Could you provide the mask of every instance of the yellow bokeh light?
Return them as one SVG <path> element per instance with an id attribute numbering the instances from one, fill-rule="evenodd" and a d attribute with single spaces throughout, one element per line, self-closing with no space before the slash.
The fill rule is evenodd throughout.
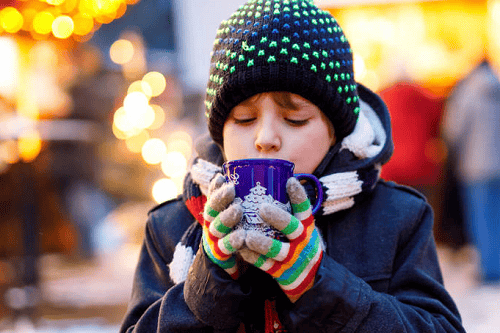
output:
<path id="1" fill-rule="evenodd" d="M 130 93 L 128 93 L 124 100 L 124 106 L 127 111 L 137 108 L 143 108 L 147 106 L 149 102 L 149 98 L 143 92 L 139 91 L 133 91 Z"/>
<path id="2" fill-rule="evenodd" d="M 123 0 L 93 0 L 94 4 L 95 2 L 94 8 L 96 9 L 96 13 L 99 15 L 104 15 L 108 16 L 112 15 L 114 18 L 116 15 L 116 13 L 119 9 L 120 5 Z"/>
<path id="3" fill-rule="evenodd" d="M 52 26 L 54 19 L 54 17 L 50 12 L 46 11 L 41 11 L 34 16 L 32 24 L 35 32 L 43 35 L 48 34 L 52 31 Z"/>
<path id="4" fill-rule="evenodd" d="M 110 57 L 112 61 L 118 64 L 125 64 L 131 61 L 134 55 L 134 48 L 133 44 L 129 40 L 123 39 L 119 39 L 112 44 L 110 48 Z"/>
<path id="5" fill-rule="evenodd" d="M 81 13 L 92 17 L 96 15 L 92 7 L 93 7 L 91 1 L 89 0 L 80 0 L 78 4 L 78 11 Z"/>
<path id="6" fill-rule="evenodd" d="M 0 11 L 0 20 L 2 28 L 7 32 L 11 33 L 15 33 L 19 31 L 22 27 L 24 23 L 24 20 L 22 15 L 16 8 L 12 7 L 6 7 Z"/>
<path id="7" fill-rule="evenodd" d="M 115 121 L 113 121 L 112 127 L 112 131 L 115 136 L 117 139 L 124 140 L 130 137 L 130 132 L 126 132 L 119 129 L 117 126 Z M 116 116 L 116 113 L 115 114 Z"/>
<path id="8" fill-rule="evenodd" d="M 165 143 L 161 139 L 154 138 L 149 140 L 145 142 L 142 148 L 142 156 L 145 162 L 153 165 L 161 163 L 164 158 L 166 154 L 167 150 Z"/>
<path id="9" fill-rule="evenodd" d="M 129 94 L 133 92 L 140 92 L 146 95 L 148 98 L 152 96 L 152 91 L 151 87 L 148 83 L 141 80 L 137 80 L 132 83 L 129 87 L 127 93 Z"/>
<path id="10" fill-rule="evenodd" d="M 151 105 L 150 105 L 153 110 L 155 114 L 154 120 L 152 124 L 147 128 L 151 129 L 157 129 L 161 127 L 164 124 L 165 120 L 165 113 L 163 109 L 158 105 L 153 104 Z"/>
<path id="11" fill-rule="evenodd" d="M 125 108 L 127 112 L 132 112 L 136 109 L 142 109 L 148 106 L 148 100 L 147 96 L 143 93 L 141 92 L 135 91 L 128 94 L 127 95 L 124 100 L 124 108 Z"/>
<path id="12" fill-rule="evenodd" d="M 152 96 L 159 96 L 165 90 L 166 86 L 166 80 L 163 74 L 162 74 L 158 72 L 149 72 L 143 77 L 143 81 L 148 83 L 152 90 Z"/>
<path id="13" fill-rule="evenodd" d="M 62 2 L 63 4 L 65 0 L 46 0 L 47 3 L 54 6 L 58 6 L 62 4 Z"/>
<path id="14" fill-rule="evenodd" d="M 19 155 L 22 160 L 26 162 L 30 162 L 34 160 L 38 155 L 41 151 L 42 143 L 40 136 L 38 132 L 33 130 L 34 131 L 29 131 L 20 136 L 18 140 L 18 147 Z"/>
<path id="15" fill-rule="evenodd" d="M 94 17 L 105 16 L 113 15 L 114 16 L 119 7 L 122 0 L 80 0 L 79 7 L 80 12 L 85 13 Z"/>
<path id="16" fill-rule="evenodd" d="M 163 178 L 154 183 L 152 190 L 152 194 L 153 198 L 157 203 L 161 203 L 175 198 L 178 192 L 176 184 L 171 179 Z"/>
<path id="17" fill-rule="evenodd" d="M 115 112 L 114 117 L 114 125 L 121 131 L 126 133 L 131 131 L 134 129 L 134 125 L 127 116 L 127 112 L 126 112 L 124 107 L 121 107 Z"/>
<path id="18" fill-rule="evenodd" d="M 81 13 L 77 13 L 73 18 L 74 24 L 75 25 L 74 30 L 74 34 L 78 35 L 83 36 L 89 33 L 93 30 L 94 26 L 94 22 L 92 18 L 92 17 L 89 16 Z"/>
<path id="19" fill-rule="evenodd" d="M 74 23 L 71 17 L 65 15 L 61 15 L 54 19 L 53 23 L 52 24 L 52 32 L 55 37 L 61 39 L 65 39 L 69 37 L 70 37 L 74 30 Z"/>
<path id="20" fill-rule="evenodd" d="M 126 96 L 124 102 L 124 108 L 128 119 L 135 127 L 140 128 L 146 128 L 151 125 L 154 121 L 155 112 L 149 105 L 147 96 L 141 92 L 132 92 Z"/>
<path id="21" fill-rule="evenodd" d="M 161 168 L 163 172 L 167 177 L 174 178 L 181 177 L 185 175 L 187 171 L 187 161 L 185 157 L 182 153 L 177 151 L 173 151 L 166 154 L 165 158 L 161 163 Z"/>
<path id="22" fill-rule="evenodd" d="M 148 132 L 144 130 L 142 130 L 139 134 L 130 137 L 125 140 L 126 145 L 129 150 L 130 151 L 134 153 L 140 153 L 142 150 L 142 148 L 145 143 L 150 138 Z"/>

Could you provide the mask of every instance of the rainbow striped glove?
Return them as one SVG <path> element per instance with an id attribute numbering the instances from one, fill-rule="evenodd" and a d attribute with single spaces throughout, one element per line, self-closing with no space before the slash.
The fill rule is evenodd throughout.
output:
<path id="1" fill-rule="evenodd" d="M 292 177 L 287 181 L 287 191 L 292 205 L 293 215 L 271 204 L 263 204 L 260 208 L 260 215 L 264 221 L 284 233 L 290 242 L 284 242 L 270 238 L 257 231 L 248 231 L 246 237 L 246 244 L 248 249 L 239 250 L 243 259 L 273 276 L 287 296 L 293 302 L 297 301 L 304 293 L 312 287 L 323 253 L 323 243 L 319 233 L 315 226 L 310 203 L 305 190 L 298 180 Z"/>
<path id="2" fill-rule="evenodd" d="M 234 204 L 230 205 L 233 201 L 235 197 L 234 183 L 226 183 L 224 177 L 219 174 L 211 182 L 209 190 L 209 197 L 204 208 L 204 217 L 202 241 L 204 250 L 210 260 L 225 270 L 234 279 L 238 279 L 238 269 L 235 256 L 233 254 L 243 246 L 245 239 L 246 231 L 241 229 L 233 231 L 232 228 L 242 219 L 243 210 L 241 206 Z"/>

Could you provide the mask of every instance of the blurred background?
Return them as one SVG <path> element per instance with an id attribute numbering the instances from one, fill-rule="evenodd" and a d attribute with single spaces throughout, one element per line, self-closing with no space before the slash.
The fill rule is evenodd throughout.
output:
<path id="1" fill-rule="evenodd" d="M 157 204 L 175 197 L 182 191 L 182 180 L 193 154 L 193 144 L 206 130 L 203 103 L 209 68 L 209 57 L 218 24 L 245 2 L 238 0 L 0 0 L 0 332 L 117 332 L 130 296 L 133 275 L 148 210 Z M 393 123 L 396 149 L 392 160 L 383 170 L 383 177 L 417 188 L 428 197 L 436 215 L 435 234 L 446 286 L 458 304 L 467 332 L 500 332 L 500 288 L 497 283 L 485 284 L 480 278 L 481 254 L 469 235 L 460 189 L 464 182 L 459 153 L 452 134 L 458 125 L 445 120 L 455 119 L 453 103 L 484 69 L 491 80 L 487 95 L 473 94 L 468 100 L 489 101 L 494 114 L 500 103 L 497 73 L 500 64 L 500 0 L 453 1 L 365 0 L 315 0 L 316 4 L 332 13 L 343 28 L 354 51 L 356 80 L 380 94 L 389 106 Z M 486 123 L 493 120 L 478 110 Z"/>

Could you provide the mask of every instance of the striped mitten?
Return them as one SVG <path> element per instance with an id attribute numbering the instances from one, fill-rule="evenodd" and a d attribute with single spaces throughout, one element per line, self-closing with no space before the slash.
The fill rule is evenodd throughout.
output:
<path id="1" fill-rule="evenodd" d="M 202 235 L 203 248 L 210 260 L 225 270 L 234 279 L 238 279 L 238 270 L 234 253 L 243 246 L 245 238 L 246 232 L 241 229 L 233 231 L 232 229 L 242 218 L 243 211 L 241 205 L 231 204 L 235 197 L 234 183 L 226 183 L 224 177 L 218 173 L 211 182 L 209 190 L 209 197 L 204 208 L 203 237 Z"/>
<path id="2" fill-rule="evenodd" d="M 310 203 L 304 188 L 296 178 L 290 178 L 287 183 L 287 191 L 292 205 L 293 215 L 271 204 L 263 204 L 260 208 L 260 214 L 264 221 L 284 233 L 290 242 L 284 242 L 270 238 L 256 231 L 248 231 L 246 237 L 246 244 L 248 249 L 239 250 L 243 259 L 273 276 L 290 300 L 295 303 L 305 292 L 311 288 L 323 254 L 323 244 L 318 231 L 315 226 Z"/>

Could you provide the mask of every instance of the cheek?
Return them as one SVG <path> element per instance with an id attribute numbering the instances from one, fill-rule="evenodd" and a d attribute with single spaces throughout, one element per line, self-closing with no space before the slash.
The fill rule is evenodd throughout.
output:
<path id="1" fill-rule="evenodd" d="M 296 172 L 299 173 L 312 173 L 323 159 L 326 154 L 333 143 L 332 136 L 327 127 L 316 127 L 313 129 L 309 130 L 301 136 L 295 136 L 294 145 L 296 147 L 294 155 L 295 156 Z"/>
<path id="2" fill-rule="evenodd" d="M 232 124 L 225 124 L 223 131 L 223 141 L 224 153 L 227 160 L 232 160 L 246 158 L 247 156 L 248 144 L 246 143 L 248 140 L 248 135 L 244 133 L 241 129 L 237 130 Z"/>

